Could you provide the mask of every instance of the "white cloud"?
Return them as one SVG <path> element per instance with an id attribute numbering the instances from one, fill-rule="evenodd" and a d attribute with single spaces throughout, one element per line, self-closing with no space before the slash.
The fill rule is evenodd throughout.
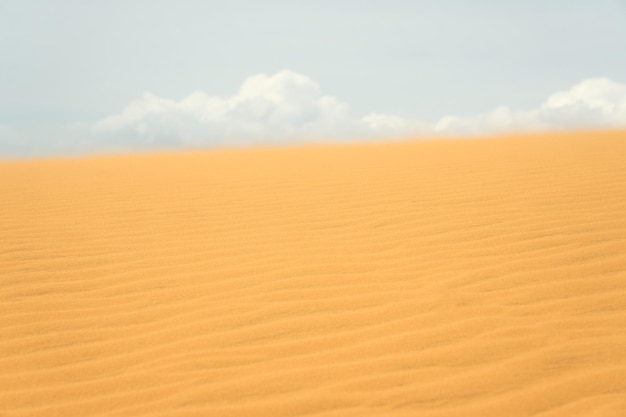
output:
<path id="1" fill-rule="evenodd" d="M 604 78 L 592 78 L 583 80 L 569 89 L 554 93 L 535 109 L 517 110 L 502 105 L 486 113 L 468 117 L 446 116 L 431 124 L 398 115 L 374 112 L 364 116 L 357 116 L 351 113 L 348 105 L 336 98 L 323 92 L 316 83 L 306 76 L 290 71 L 282 71 L 272 75 L 259 74 L 246 79 L 235 94 L 229 97 L 220 97 L 197 91 L 180 100 L 164 98 L 148 92 L 129 104 L 122 112 L 105 118 L 93 124 L 77 123 L 63 126 L 35 128 L 0 125 L 0 157 L 27 156 L 53 154 L 74 154 L 142 149 L 230 146 L 275 143 L 297 140 L 311 141 L 352 140 L 401 137 L 483 135 L 513 132 L 605 128 L 626 128 L 626 85 Z"/>
<path id="2" fill-rule="evenodd" d="M 626 125 L 626 85 L 604 78 L 592 78 L 583 81 L 566 91 L 553 94 L 546 100 L 539 110 L 542 120 L 549 125 L 556 127 L 567 125 L 572 123 L 582 127 L 617 127 Z"/>
<path id="3" fill-rule="evenodd" d="M 179 101 L 162 98 L 147 92 L 142 97 L 128 105 L 121 113 L 102 120 L 95 125 L 94 130 L 99 136 L 120 138 L 124 141 L 132 140 L 136 145 L 169 145 L 178 144 L 195 146 L 249 143 L 256 141 L 279 141 L 297 137 L 311 138 L 347 135 L 358 131 L 358 123 L 348 113 L 348 106 L 331 96 L 323 94 L 318 85 L 306 76 L 290 71 L 283 71 L 271 76 L 263 74 L 248 77 L 235 95 L 225 98 L 211 96 L 198 90 Z"/>
<path id="4" fill-rule="evenodd" d="M 434 126 L 434 130 L 439 133 L 452 134 L 485 134 L 518 131 L 557 130 L 588 128 L 615 128 L 626 127 L 626 85 L 618 83 L 606 78 L 592 78 L 584 80 L 567 90 L 552 94 L 538 108 L 529 110 L 512 110 L 508 107 L 502 106 L 482 115 L 462 118 L 462 117 L 447 116 L 438 121 Z"/>
<path id="5" fill-rule="evenodd" d="M 285 70 L 272 75 L 259 74 L 248 78 L 234 95 L 224 98 L 197 91 L 178 101 L 147 93 L 129 105 L 119 114 L 108 117 L 96 123 L 93 129 L 99 142 L 104 142 L 109 149 L 136 147 L 212 146 L 275 142 L 295 139 L 314 140 L 423 135 L 476 135 L 521 131 L 587 128 L 613 128 L 626 126 L 626 85 L 602 78 L 585 79 L 568 90 L 552 94 L 538 108 L 527 110 L 514 110 L 505 106 L 500 106 L 487 113 L 469 117 L 446 116 L 431 124 L 392 114 L 372 113 L 363 117 L 357 117 L 351 114 L 347 105 L 331 95 L 324 94 L 316 83 L 304 75 Z"/>

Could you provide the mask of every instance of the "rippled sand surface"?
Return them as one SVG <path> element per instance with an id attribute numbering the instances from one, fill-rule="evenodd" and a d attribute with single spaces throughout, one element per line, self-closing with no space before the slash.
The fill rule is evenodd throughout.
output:
<path id="1" fill-rule="evenodd" d="M 626 133 L 581 133 L 477 140 L 437 141 L 47 160 L 0 163 L 0 416 L 425 416 L 626 416 Z"/>

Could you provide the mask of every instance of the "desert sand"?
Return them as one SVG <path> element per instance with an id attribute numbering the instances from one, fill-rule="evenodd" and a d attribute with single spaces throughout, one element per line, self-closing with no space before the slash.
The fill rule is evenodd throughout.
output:
<path id="1" fill-rule="evenodd" d="M 394 143 L 237 150 L 1 162 L 0 169 L 0 416 L 483 416 L 626 416 L 626 132 L 604 132 L 502 137 L 493 139 L 412 141 Z"/>

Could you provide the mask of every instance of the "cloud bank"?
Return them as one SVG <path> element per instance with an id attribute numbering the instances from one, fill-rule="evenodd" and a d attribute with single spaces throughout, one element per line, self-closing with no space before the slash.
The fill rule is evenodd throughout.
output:
<path id="1" fill-rule="evenodd" d="M 457 134 L 486 134 L 519 131 L 582 129 L 602 128 L 607 129 L 626 127 L 626 85 L 618 83 L 606 78 L 592 78 L 584 80 L 567 90 L 555 93 L 549 96 L 538 108 L 529 110 L 513 110 L 505 106 L 500 106 L 485 114 L 466 118 L 447 116 L 438 121 L 434 126 L 434 132 Z"/>
<path id="2" fill-rule="evenodd" d="M 569 89 L 550 95 L 538 108 L 527 110 L 514 110 L 502 105 L 486 113 L 471 117 L 446 116 L 431 124 L 391 114 L 373 113 L 360 117 L 351 114 L 347 104 L 332 96 L 323 93 L 319 85 L 304 75 L 290 71 L 282 71 L 272 75 L 259 74 L 246 79 L 235 95 L 223 98 L 197 91 L 178 101 L 147 93 L 127 106 L 122 112 L 99 121 L 92 129 L 96 135 L 123 143 L 151 146 L 156 145 L 172 146 L 177 145 L 203 146 L 210 145 L 232 145 L 286 141 L 294 139 L 309 140 L 342 139 L 418 135 L 477 135 L 523 131 L 591 128 L 617 128 L 626 126 L 626 85 L 603 78 L 586 79 Z"/>
<path id="3" fill-rule="evenodd" d="M 316 83 L 304 75 L 289 71 L 282 71 L 270 76 L 262 74 L 247 78 L 234 96 L 223 98 L 209 95 L 205 92 L 197 91 L 178 101 L 164 98 L 148 93 L 131 103 L 119 114 L 108 117 L 98 122 L 94 127 L 93 132 L 103 138 L 108 137 L 141 145 L 174 145 L 178 144 L 194 146 L 215 145 L 233 145 L 254 143 L 287 141 L 294 138 L 307 139 L 351 136 L 366 132 L 360 122 L 349 114 L 348 106 L 332 96 L 324 94 Z"/>
<path id="4" fill-rule="evenodd" d="M 43 132 L 35 135 L 6 126 L 0 126 L 0 152 L 22 154 L 75 153 L 145 149 L 198 148 L 281 143 L 298 141 L 362 140 L 372 138 L 480 135 L 533 131 L 606 128 L 626 128 L 626 85 L 604 78 L 585 79 L 567 90 L 554 93 L 535 109 L 515 110 L 503 105 L 485 113 L 470 117 L 445 116 L 432 124 L 392 114 L 373 113 L 362 116 L 352 114 L 348 105 L 337 98 L 323 92 L 319 85 L 306 76 L 292 71 L 284 70 L 272 75 L 260 74 L 247 78 L 236 92 L 229 97 L 218 97 L 199 90 L 178 101 L 147 92 L 129 104 L 118 114 L 114 114 L 92 124 L 76 123 L 57 133 L 61 139 L 55 143 L 48 140 L 50 132 Z"/>

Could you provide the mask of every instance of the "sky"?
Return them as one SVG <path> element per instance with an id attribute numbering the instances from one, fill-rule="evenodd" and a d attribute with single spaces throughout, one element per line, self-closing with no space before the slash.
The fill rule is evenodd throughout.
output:
<path id="1" fill-rule="evenodd" d="M 362 140 L 412 136 L 481 135 L 515 131 L 626 127 L 626 0 L 478 0 L 292 1 L 106 0 L 0 0 L 0 158 L 162 149 L 228 147 L 311 141 Z"/>

